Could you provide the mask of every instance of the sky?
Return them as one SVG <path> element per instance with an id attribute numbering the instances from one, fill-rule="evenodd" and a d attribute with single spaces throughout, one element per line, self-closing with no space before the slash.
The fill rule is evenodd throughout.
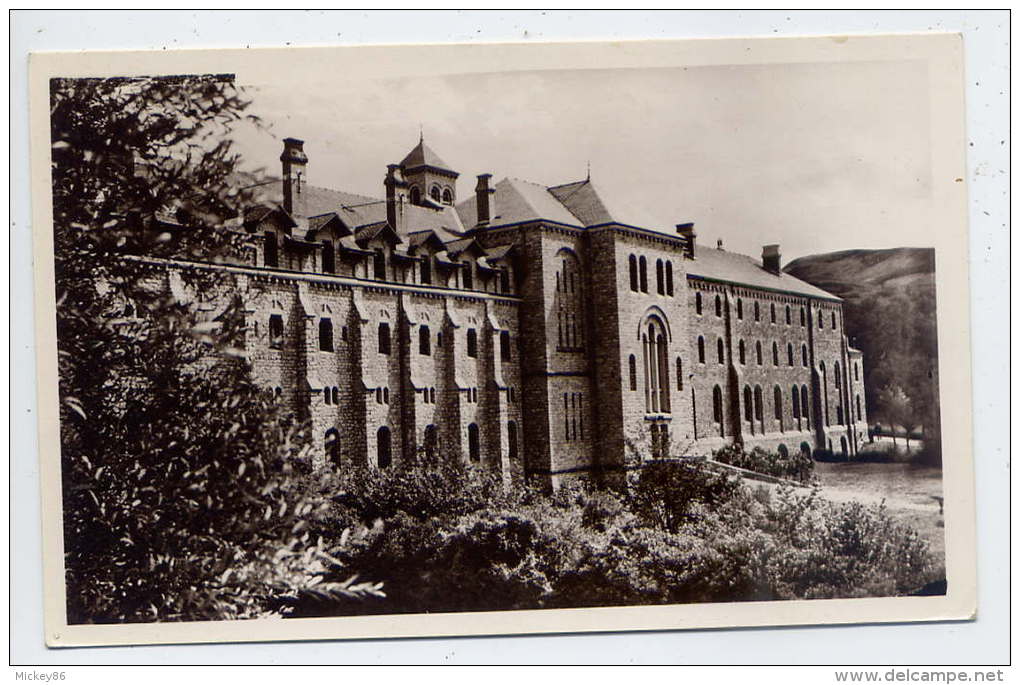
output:
<path id="1" fill-rule="evenodd" d="M 924 60 L 630 69 L 601 68 L 465 74 L 370 80 L 328 69 L 287 82 L 244 82 L 253 101 L 250 112 L 262 118 L 266 130 L 242 132 L 237 142 L 247 161 L 277 174 L 283 137 L 303 138 L 309 162 L 306 176 L 313 184 L 381 198 L 386 164 L 400 161 L 423 133 L 426 143 L 459 174 L 458 200 L 472 195 L 476 174 L 485 173 L 553 185 L 584 179 L 587 173 L 610 207 L 624 222 L 674 233 L 676 224 L 693 220 L 700 244 L 714 247 L 720 238 L 727 249 L 760 257 L 762 244 L 780 243 L 784 263 L 800 256 L 843 249 L 933 245 L 927 231 L 932 213 L 928 67 Z"/>

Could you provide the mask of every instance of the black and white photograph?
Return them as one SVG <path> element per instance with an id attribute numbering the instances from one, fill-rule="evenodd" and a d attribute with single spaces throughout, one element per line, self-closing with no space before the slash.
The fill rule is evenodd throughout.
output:
<path id="1" fill-rule="evenodd" d="M 44 520 L 49 645 L 279 638 L 403 636 L 965 619 L 975 610 L 969 366 L 946 366 L 946 352 L 967 352 L 966 317 L 966 195 L 959 43 L 949 34 L 876 38 L 545 45 L 406 46 L 109 55 L 104 59 L 55 55 L 35 65 L 36 166 L 47 229 L 37 240 L 37 307 L 48 297 L 51 316 L 40 323 L 40 368 L 44 488 L 53 509 Z M 230 623 L 262 627 L 221 633 Z"/>

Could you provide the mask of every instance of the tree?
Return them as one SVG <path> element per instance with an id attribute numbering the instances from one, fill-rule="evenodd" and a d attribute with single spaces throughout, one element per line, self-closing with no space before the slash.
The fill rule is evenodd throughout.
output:
<path id="1" fill-rule="evenodd" d="M 895 446 L 895 425 L 901 425 L 906 431 L 907 446 L 909 450 L 909 426 L 914 422 L 913 415 L 913 407 L 910 399 L 899 385 L 886 385 L 879 393 L 879 402 L 885 415 L 892 425 L 893 439 Z"/>
<path id="2" fill-rule="evenodd" d="M 352 598 L 380 592 L 377 585 L 322 581 L 336 566 L 332 549 L 309 536 L 305 526 L 328 505 L 309 485 L 302 427 L 282 412 L 276 401 L 254 384 L 236 342 L 245 324 L 236 302 L 208 311 L 225 285 L 216 275 L 190 274 L 195 302 L 182 302 L 166 291 L 166 272 L 138 255 L 218 262 L 241 259 L 246 236 L 227 227 L 253 197 L 236 189 L 237 156 L 230 141 L 237 126 L 254 120 L 230 78 L 212 76 L 132 79 L 56 79 L 51 82 L 51 125 L 62 484 L 68 621 L 72 623 L 237 618 L 283 612 L 305 593 Z"/>

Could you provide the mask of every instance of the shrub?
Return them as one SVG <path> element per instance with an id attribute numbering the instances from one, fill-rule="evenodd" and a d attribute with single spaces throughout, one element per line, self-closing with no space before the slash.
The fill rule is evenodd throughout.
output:
<path id="1" fill-rule="evenodd" d="M 809 456 L 799 451 L 790 452 L 785 457 L 781 454 L 769 452 L 760 447 L 756 446 L 749 452 L 745 451 L 742 445 L 732 444 L 719 449 L 713 453 L 713 458 L 717 461 L 765 475 L 795 480 L 803 482 L 810 479 L 814 470 L 814 460 Z"/>
<path id="2" fill-rule="evenodd" d="M 714 472 L 701 462 L 687 461 L 649 461 L 641 470 L 631 501 L 632 509 L 651 525 L 658 526 L 670 532 L 676 532 L 679 526 L 695 516 L 695 505 L 700 503 L 712 507 L 729 498 L 737 486 L 737 480 L 727 475 Z"/>

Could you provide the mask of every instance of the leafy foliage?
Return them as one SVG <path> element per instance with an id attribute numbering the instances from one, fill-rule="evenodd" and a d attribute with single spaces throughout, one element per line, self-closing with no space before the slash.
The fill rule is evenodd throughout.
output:
<path id="1" fill-rule="evenodd" d="M 717 450 L 712 454 L 715 460 L 734 466 L 766 475 L 805 482 L 811 479 L 814 469 L 814 459 L 809 455 L 798 450 L 790 452 L 785 456 L 777 452 L 770 452 L 758 446 L 754 447 L 750 452 L 746 451 L 742 445 L 731 444 Z"/>

